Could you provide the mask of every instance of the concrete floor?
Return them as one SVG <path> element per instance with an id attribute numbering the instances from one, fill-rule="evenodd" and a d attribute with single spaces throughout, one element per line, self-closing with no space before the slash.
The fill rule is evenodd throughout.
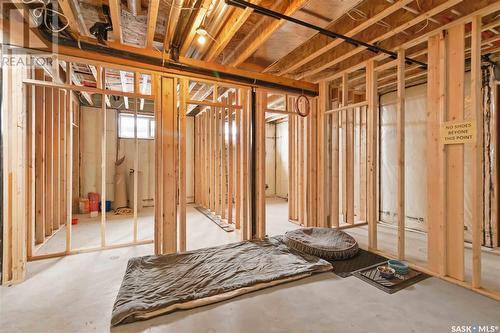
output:
<path id="1" fill-rule="evenodd" d="M 152 319 L 111 329 L 109 325 L 112 307 L 123 277 L 128 259 L 132 257 L 151 254 L 153 250 L 152 244 L 88 253 L 28 263 L 28 278 L 23 284 L 0 288 L 0 332 L 125 332 L 364 332 L 451 332 L 451 325 L 489 325 L 500 326 L 500 303 L 450 283 L 434 278 L 428 279 L 390 296 L 354 277 L 342 279 L 331 273 L 325 273 L 298 281 L 241 296 L 231 300 L 192 310 L 182 311 Z M 239 240 L 239 232 L 227 233 L 190 206 L 188 210 L 188 249 L 203 247 Z M 298 227 L 286 221 L 286 203 L 270 200 L 266 215 L 269 235 Z"/>

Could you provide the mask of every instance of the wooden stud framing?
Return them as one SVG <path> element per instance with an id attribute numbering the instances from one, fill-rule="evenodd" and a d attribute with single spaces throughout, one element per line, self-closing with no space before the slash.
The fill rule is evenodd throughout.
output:
<path id="1" fill-rule="evenodd" d="M 155 255 L 159 255 L 163 253 L 163 203 L 164 201 L 163 196 L 164 192 L 163 183 L 163 177 L 164 173 L 162 172 L 163 162 L 163 153 L 164 151 L 163 146 L 164 142 L 161 127 L 163 120 L 162 109 L 164 100 L 163 99 L 159 100 L 158 98 L 155 102 L 155 121 L 156 125 L 155 138 L 155 173 L 156 177 L 155 182 L 155 206 L 154 208 L 155 212 L 154 235 L 154 251 Z M 162 79 L 157 75 L 155 74 L 151 76 L 152 82 L 151 90 L 153 94 L 157 94 L 157 96 L 161 96 L 163 89 Z"/>
<path id="2" fill-rule="evenodd" d="M 265 215 L 265 111 L 264 111 L 267 105 L 267 93 L 264 91 L 258 90 L 256 95 L 257 97 L 256 106 L 256 130 L 257 134 L 256 151 L 256 156 L 252 157 L 256 159 L 256 181 L 257 185 L 256 202 L 256 216 L 257 226 L 256 235 L 258 239 L 264 238 L 266 234 Z"/>
<path id="3" fill-rule="evenodd" d="M 221 192 L 220 190 L 221 215 L 220 213 L 222 219 L 226 219 L 227 197 L 227 156 L 226 133 L 226 120 L 228 113 L 228 107 L 222 107 L 221 109 L 220 122 L 221 130 L 220 134 L 221 148 L 220 172 Z M 223 102 L 227 105 L 227 97 L 223 97 Z"/>
<path id="4" fill-rule="evenodd" d="M 317 155 L 316 194 L 317 192 L 316 200 L 317 204 L 316 223 L 317 227 L 327 227 L 326 212 L 325 208 L 326 204 L 325 198 L 327 196 L 325 183 L 326 181 L 325 173 L 326 167 L 326 141 L 325 137 L 326 119 L 325 111 L 329 109 L 330 105 L 329 88 L 327 80 L 320 83 L 320 94 L 318 99 L 316 111 L 317 117 L 317 134 L 316 139 Z"/>
<path id="5" fill-rule="evenodd" d="M 446 234 L 447 238 L 446 243 L 447 248 L 445 253 L 449 253 L 446 258 L 447 265 L 446 269 L 447 275 L 462 281 L 464 280 L 464 160 L 464 145 L 447 145 L 442 149 L 445 149 L 445 172 L 444 176 L 446 180 L 445 190 L 446 196 Z M 462 24 L 448 29 L 446 51 L 446 63 L 447 69 L 445 69 L 447 77 L 446 82 L 445 98 L 447 98 L 445 112 L 446 121 L 462 121 L 464 118 L 464 104 L 465 86 L 464 82 L 465 64 L 465 54 L 464 50 L 465 46 L 464 25 Z"/>
<path id="6" fill-rule="evenodd" d="M 66 246 L 65 253 L 71 253 L 72 237 L 72 224 L 73 194 L 73 118 L 73 91 L 67 91 L 66 96 L 66 147 L 66 163 L 67 171 L 66 196 L 67 200 L 66 205 L 67 209 L 66 220 Z M 66 84 L 71 84 L 71 79 L 73 71 L 72 64 L 69 62 L 66 63 Z"/>
<path id="7" fill-rule="evenodd" d="M 347 224 L 354 224 L 355 213 L 354 212 L 354 140 L 354 108 L 346 109 L 346 125 L 345 129 L 346 135 L 346 141 L 344 145 L 346 153 L 346 169 L 344 172 L 344 176 L 346 179 L 346 197 L 345 197 L 347 212 Z M 348 81 L 348 75 L 346 72 L 342 79 L 342 100 L 343 106 L 349 106 L 348 99 L 349 92 Z"/>
<path id="8" fill-rule="evenodd" d="M 377 144 L 378 112 L 378 102 L 377 79 L 377 74 L 375 70 L 375 64 L 374 60 L 370 60 L 366 66 L 366 73 L 367 77 L 366 84 L 366 88 L 368 104 L 367 115 L 367 135 L 368 148 L 367 152 L 368 164 L 368 179 L 367 202 L 368 213 L 367 217 L 368 227 L 368 246 L 370 250 L 377 250 L 377 225 L 378 221 L 377 200 Z"/>
<path id="9" fill-rule="evenodd" d="M 402 49 L 398 51 L 397 74 L 398 75 L 396 115 L 397 149 L 397 208 L 398 230 L 398 258 L 404 261 L 405 255 L 405 219 L 406 215 L 405 210 L 405 71 L 405 50 Z"/>
<path id="10" fill-rule="evenodd" d="M 60 186 L 60 164 L 59 151 L 60 138 L 59 134 L 60 128 L 60 93 L 59 89 L 54 89 L 53 96 L 53 196 L 54 200 L 53 225 L 54 231 L 58 230 L 60 225 L 60 194 L 59 190 Z"/>
<path id="11" fill-rule="evenodd" d="M 118 0 L 110 0 L 109 3 L 111 17 L 112 23 L 112 34 L 111 32 L 113 39 L 117 42 L 122 43 L 121 16 L 121 2 Z"/>
<path id="12" fill-rule="evenodd" d="M 367 147 L 366 132 L 366 107 L 359 107 L 360 122 L 359 133 L 359 159 L 360 163 L 359 172 L 360 182 L 359 180 L 360 188 L 360 212 L 359 221 L 366 221 L 367 205 L 367 170 L 366 151 Z"/>
<path id="13" fill-rule="evenodd" d="M 180 79 L 180 89 L 179 136 L 179 188 L 179 251 L 183 252 L 186 251 L 186 241 L 187 237 L 186 230 L 186 167 L 186 134 L 187 136 L 186 127 L 186 113 L 187 111 L 186 98 L 188 94 L 188 83 L 186 79 Z"/>
<path id="14" fill-rule="evenodd" d="M 45 189 L 46 193 L 45 206 L 45 236 L 51 236 L 54 230 L 53 226 L 54 224 L 54 199 L 53 195 L 54 191 L 53 184 L 54 186 L 53 177 L 53 126 L 54 122 L 53 111 L 53 88 L 46 88 L 45 91 L 45 164 Z"/>
<path id="15" fill-rule="evenodd" d="M 440 125 L 444 116 L 444 101 L 441 95 L 447 80 L 443 66 L 445 57 L 445 38 L 441 33 L 429 38 L 428 45 L 428 74 L 427 109 L 433 111 L 427 113 L 427 170 L 434 170 L 427 174 L 427 214 L 426 219 L 428 222 L 428 253 L 433 255 L 428 255 L 428 265 L 429 269 L 443 276 L 447 273 L 445 265 L 446 261 L 445 234 L 446 236 L 444 191 L 443 148 L 440 142 Z"/>
<path id="16" fill-rule="evenodd" d="M 233 188 L 234 184 L 233 179 L 234 174 L 233 165 L 233 109 L 229 107 L 228 112 L 228 146 L 228 189 L 227 193 L 228 223 L 234 223 L 233 218 Z M 229 104 L 231 105 L 233 101 L 231 100 L 235 97 L 231 94 L 229 98 Z"/>
<path id="17" fill-rule="evenodd" d="M 156 30 L 156 26 L 160 1 L 158 0 L 151 0 L 148 7 L 147 31 L 146 36 L 146 42 L 145 47 L 149 49 L 152 49 L 153 45 L 154 35 Z"/>
<path id="18" fill-rule="evenodd" d="M 249 194 L 250 188 L 249 184 L 250 180 L 249 159 L 251 158 L 250 153 L 250 143 L 249 139 L 250 129 L 250 122 L 249 122 L 251 110 L 249 108 L 249 91 L 245 89 L 241 93 L 241 104 L 245 106 L 241 119 L 241 130 L 242 164 L 242 222 L 241 231 L 243 240 L 251 239 L 251 231 L 250 222 L 252 213 L 249 208 L 250 203 L 249 198 Z"/>
<path id="19" fill-rule="evenodd" d="M 162 166 L 163 173 L 161 176 L 161 185 L 163 188 L 163 199 L 162 206 L 163 210 L 162 231 L 162 249 L 161 253 L 171 253 L 177 251 L 177 221 L 176 196 L 177 183 L 175 167 L 177 162 L 175 145 L 176 117 L 176 90 L 175 79 L 171 78 L 162 78 L 162 111 L 161 122 L 159 127 L 161 144 Z"/>
<path id="20" fill-rule="evenodd" d="M 107 199 L 106 190 L 106 164 L 107 128 L 107 117 L 106 100 L 104 95 L 101 95 L 102 130 L 101 137 L 101 223 L 100 227 L 101 247 L 106 247 L 106 197 Z M 137 185 L 136 178 L 138 171 L 136 168 L 137 152 L 137 108 L 135 108 L 134 135 L 135 144 L 134 167 L 134 242 L 137 238 L 136 227 L 136 189 Z M 99 66 L 97 68 L 97 87 L 102 90 L 105 76 L 105 70 Z"/>
<path id="21" fill-rule="evenodd" d="M 331 171 L 330 194 L 330 226 L 338 228 L 339 226 L 339 202 L 340 204 L 339 195 L 339 127 L 339 112 L 335 112 L 330 115 L 331 119 Z"/>
<path id="22" fill-rule="evenodd" d="M 220 198 L 221 188 L 221 119 L 220 121 L 221 115 L 220 108 L 215 108 L 215 139 L 214 137 L 215 143 L 215 193 L 215 214 L 220 216 L 222 215 L 221 210 L 221 202 Z"/>
<path id="23" fill-rule="evenodd" d="M 241 226 L 241 212 L 242 200 L 241 196 L 242 186 L 242 169 L 241 146 L 241 118 L 242 110 L 235 109 L 235 127 L 236 131 L 235 140 L 236 151 L 235 162 L 235 166 L 236 170 L 235 175 L 235 228 L 240 230 Z M 239 99 L 238 102 L 241 103 L 242 96 L 241 95 L 241 89 L 238 94 Z"/>
<path id="24" fill-rule="evenodd" d="M 317 99 L 312 99 L 310 103 L 311 111 L 307 118 L 308 118 L 307 125 L 307 169 L 306 174 L 308 195 L 307 196 L 307 214 L 308 226 L 318 226 L 318 221 L 317 217 L 318 209 L 318 197 L 317 184 L 318 164 L 317 145 L 318 119 L 318 114 L 316 106 L 317 102 Z"/>
<path id="25" fill-rule="evenodd" d="M 35 87 L 35 139 L 35 193 L 45 193 L 45 111 L 45 95 L 43 87 Z M 45 236 L 45 195 L 35 195 L 35 243 L 39 244 L 43 243 Z M 35 79 L 39 80 L 43 80 L 43 69 L 35 69 Z"/>
<path id="26" fill-rule="evenodd" d="M 474 16 L 472 20 L 471 45 L 471 104 L 472 114 L 475 120 L 476 126 L 476 141 L 473 147 L 472 154 L 473 162 L 472 175 L 473 179 L 472 184 L 472 288 L 479 288 L 481 285 L 481 240 L 483 221 L 483 201 L 481 193 L 483 188 L 483 177 L 482 173 L 483 167 L 483 113 L 481 103 L 482 100 L 480 87 L 481 87 L 481 16 Z"/>

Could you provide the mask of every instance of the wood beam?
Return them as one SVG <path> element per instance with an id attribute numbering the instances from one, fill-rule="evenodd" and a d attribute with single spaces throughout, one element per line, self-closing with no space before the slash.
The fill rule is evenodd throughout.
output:
<path id="1" fill-rule="evenodd" d="M 391 14 L 414 0 L 401 0 L 391 5 L 387 0 L 373 0 L 364 2 L 355 8 L 366 14 L 367 18 L 362 22 L 353 19 L 347 14 L 329 24 L 326 28 L 327 30 L 334 31 L 347 36 L 352 37 L 364 30 L 376 24 Z M 275 73 L 279 75 L 284 75 L 294 71 L 338 45 L 344 42 L 342 39 L 332 39 L 324 35 L 318 33 L 285 56 L 266 68 L 264 72 Z"/>
<path id="2" fill-rule="evenodd" d="M 255 27 L 240 43 L 227 58 L 224 63 L 234 67 L 237 67 L 247 60 L 259 47 L 264 44 L 267 40 L 285 21 L 267 17 L 263 17 Z M 286 15 L 291 15 L 301 8 L 308 0 L 292 0 L 290 1 L 280 1 L 273 5 L 272 9 Z"/>
<path id="3" fill-rule="evenodd" d="M 170 50 L 171 45 L 179 19 L 184 3 L 184 0 L 172 0 L 171 4 L 171 8 L 168 19 L 163 46 L 165 52 Z"/>
<path id="4" fill-rule="evenodd" d="M 45 95 L 44 90 L 45 88 L 37 86 L 35 89 L 35 193 L 45 193 L 45 115 L 45 101 L 44 103 Z M 45 195 L 35 195 L 35 243 L 39 244 L 43 243 L 45 236 Z M 35 80 L 43 80 L 43 69 L 35 69 Z"/>
<path id="5" fill-rule="evenodd" d="M 377 188 L 377 141 L 378 135 L 377 131 L 378 127 L 378 110 L 377 75 L 375 68 L 375 60 L 370 60 L 367 64 L 366 69 L 367 81 L 366 86 L 368 106 L 367 113 L 367 142 L 368 148 L 367 152 L 368 170 L 368 179 L 367 202 L 368 213 L 367 217 L 368 227 L 368 248 L 371 250 L 377 250 L 377 225 L 378 221 L 377 200 L 378 189 Z"/>
<path id="6" fill-rule="evenodd" d="M 186 127 L 186 102 L 188 93 L 187 89 L 188 85 L 188 79 L 180 79 L 180 90 L 179 97 L 180 95 L 179 120 L 179 165 L 178 169 L 179 175 L 179 252 L 186 252 L 187 233 L 186 235 L 186 198 L 187 194 L 186 179 L 186 148 L 186 134 L 187 136 Z"/>
<path id="7" fill-rule="evenodd" d="M 476 16 L 472 18 L 471 47 L 471 109 L 476 125 L 476 141 L 473 146 L 472 155 L 473 162 L 472 171 L 472 268 L 472 288 L 479 288 L 481 284 L 481 242 L 483 223 L 483 152 L 483 117 L 481 87 L 481 32 L 481 16 Z"/>
<path id="8" fill-rule="evenodd" d="M 339 132 L 339 112 L 335 112 L 330 115 L 331 119 L 331 162 L 330 203 L 330 226 L 338 228 L 339 226 L 339 206 L 340 202 L 339 197 Z M 338 106 L 338 101 L 336 101 L 333 106 Z"/>
<path id="9" fill-rule="evenodd" d="M 248 8 L 243 9 L 236 7 L 229 17 L 216 38 L 217 42 L 213 44 L 208 52 L 204 57 L 205 61 L 214 62 L 223 51 L 232 39 L 241 26 L 244 24 L 253 11 L 252 9 Z M 258 3 L 261 1 L 253 1 L 252 2 Z"/>
<path id="10" fill-rule="evenodd" d="M 63 13 L 66 18 L 66 20 L 72 33 L 78 36 L 80 33 L 80 31 L 77 23 L 77 19 L 76 19 L 71 6 L 70 0 L 59 0 L 58 2 L 59 6 L 62 10 Z"/>
<path id="11" fill-rule="evenodd" d="M 317 111 L 317 123 L 316 127 L 317 139 L 316 145 L 317 151 L 316 155 L 317 165 L 316 183 L 317 195 L 317 202 L 316 225 L 319 227 L 327 227 L 326 212 L 325 206 L 327 193 L 325 183 L 326 179 L 325 174 L 327 164 L 326 161 L 326 121 L 327 117 L 325 112 L 330 107 L 329 86 L 328 82 L 322 82 L 320 85 L 320 94 L 318 98 L 316 113 Z"/>
<path id="12" fill-rule="evenodd" d="M 446 200 L 445 204 L 446 228 L 446 251 L 449 255 L 446 256 L 447 261 L 446 271 L 448 275 L 463 282 L 465 273 L 464 268 L 464 144 L 456 144 L 443 146 L 445 152 L 445 186 Z M 446 54 L 445 75 L 447 76 L 446 81 L 445 100 L 445 121 L 464 121 L 464 106 L 465 84 L 464 80 L 465 66 L 464 24 L 460 24 L 449 29 L 447 36 L 445 50 Z"/>
<path id="13" fill-rule="evenodd" d="M 145 47 L 148 49 L 152 49 L 153 45 L 154 37 L 156 29 L 157 20 L 158 16 L 159 4 L 160 0 L 150 0 L 148 11 L 147 27 Z"/>
<path id="14" fill-rule="evenodd" d="M 142 62 L 135 60 L 122 58 L 97 52 L 59 45 L 58 48 L 59 59 L 77 62 L 83 62 L 90 65 L 102 65 L 110 68 L 121 69 L 152 71 L 163 73 L 186 75 L 186 71 L 169 67 L 168 65 L 152 64 Z M 289 78 L 279 76 L 248 71 L 214 63 L 184 57 L 180 57 L 178 63 L 202 69 L 210 68 L 213 72 L 217 72 L 221 74 L 236 75 L 251 80 L 265 81 L 274 84 L 314 93 L 318 93 L 318 85 L 310 82 L 294 80 Z M 148 50 L 141 48 L 120 44 L 112 41 L 107 43 L 110 48 L 130 53 L 130 57 L 137 56 L 146 56 L 158 59 L 160 61 L 169 61 L 162 52 L 154 50 Z M 193 77 L 231 83 L 237 83 L 237 81 L 221 78 L 218 79 L 204 74 L 190 73 L 189 75 Z M 85 39 L 85 42 L 96 44 L 96 41 L 91 39 Z M 45 50 L 34 47 L 33 50 Z"/>
<path id="15" fill-rule="evenodd" d="M 156 156 L 161 155 L 162 164 L 160 170 L 160 180 L 163 191 L 161 207 L 163 211 L 160 220 L 162 232 L 162 238 L 158 241 L 162 243 L 161 254 L 177 252 L 177 187 L 176 164 L 178 160 L 175 147 L 176 143 L 175 135 L 176 131 L 177 116 L 176 85 L 175 79 L 171 78 L 162 78 L 161 87 L 162 95 L 161 121 L 158 125 L 158 133 L 157 137 L 160 142 L 158 146 Z"/>
<path id="16" fill-rule="evenodd" d="M 398 257 L 401 261 L 405 259 L 405 220 L 406 216 L 405 207 L 405 50 L 402 49 L 398 51 L 397 66 L 397 93 L 396 118 L 397 152 L 397 205 L 398 237 Z"/>
<path id="17" fill-rule="evenodd" d="M 265 197 L 265 117 L 265 113 L 264 111 L 267 105 L 267 93 L 262 90 L 257 90 L 255 117 L 256 121 L 256 157 L 256 178 L 255 180 L 257 189 L 256 198 L 256 211 L 251 214 L 256 214 L 257 228 L 255 232 L 257 239 L 263 239 L 266 234 Z"/>
<path id="18" fill-rule="evenodd" d="M 120 43 L 123 43 L 123 39 L 121 25 L 121 1 L 119 0 L 109 0 L 109 4 L 112 23 L 112 25 L 111 38 Z"/>
<path id="19" fill-rule="evenodd" d="M 441 276 L 446 275 L 446 248 L 445 244 L 446 236 L 444 188 L 445 183 L 444 179 L 444 154 L 440 139 L 440 125 L 444 118 L 445 114 L 445 105 L 444 98 L 440 95 L 445 95 L 443 86 L 446 84 L 446 76 L 443 66 L 445 63 L 445 38 L 441 32 L 429 38 L 428 45 L 428 75 L 427 98 L 427 109 L 431 111 L 427 113 L 427 170 L 433 170 L 427 174 L 427 208 L 426 219 L 428 226 L 428 266 L 430 270 L 437 273 Z"/>
<path id="20" fill-rule="evenodd" d="M 346 170 L 344 170 L 344 176 L 346 179 L 346 196 L 345 198 L 347 206 L 347 224 L 354 224 L 355 215 L 354 208 L 354 132 L 354 108 L 349 108 L 345 110 L 346 118 L 346 142 L 344 146 L 346 153 Z M 345 73 L 342 80 L 342 100 L 343 106 L 348 106 L 349 87 L 348 84 L 348 74 Z"/>

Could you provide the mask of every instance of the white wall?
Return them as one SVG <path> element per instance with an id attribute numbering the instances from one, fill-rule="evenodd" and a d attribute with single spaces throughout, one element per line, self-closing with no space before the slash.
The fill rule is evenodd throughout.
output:
<path id="1" fill-rule="evenodd" d="M 266 196 L 269 197 L 277 196 L 283 198 L 288 198 L 288 121 L 278 123 L 266 123 L 266 186 Z"/>
<path id="2" fill-rule="evenodd" d="M 101 193 L 101 148 L 102 116 L 100 108 L 82 107 L 81 112 L 80 137 L 80 196 L 87 196 L 88 192 L 96 192 Z M 135 139 L 118 139 L 117 134 L 117 111 L 108 108 L 107 112 L 106 179 L 106 199 L 113 201 L 115 188 L 115 166 L 117 145 L 119 140 L 119 151 L 118 158 L 125 156 L 125 161 L 127 173 L 127 194 L 131 206 L 133 202 L 133 174 L 129 174 L 129 170 L 134 169 Z M 155 151 L 154 140 L 139 139 L 138 195 L 139 199 L 138 207 L 154 205 L 155 179 Z M 187 186 L 187 203 L 194 201 L 194 122 L 192 117 L 188 117 L 186 123 L 187 131 L 186 142 L 187 166 L 186 170 Z"/>
<path id="3" fill-rule="evenodd" d="M 276 196 L 283 198 L 288 198 L 288 176 L 289 168 L 288 170 L 289 163 L 288 148 L 288 121 L 284 121 L 276 124 L 276 164 L 276 188 L 275 192 Z"/>
<path id="4" fill-rule="evenodd" d="M 274 123 L 266 123 L 266 142 L 265 153 L 266 157 L 265 166 L 266 193 L 266 197 L 274 196 L 276 192 L 276 149 L 275 151 L 276 141 L 275 137 L 276 135 L 276 127 Z"/>

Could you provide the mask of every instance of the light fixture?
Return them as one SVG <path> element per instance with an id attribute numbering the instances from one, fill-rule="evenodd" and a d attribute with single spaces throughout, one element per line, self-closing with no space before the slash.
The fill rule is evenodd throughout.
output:
<path id="1" fill-rule="evenodd" d="M 206 39 L 205 35 L 202 35 L 200 34 L 197 39 L 197 40 L 200 45 L 204 45 L 206 43 Z"/>
<path id="2" fill-rule="evenodd" d="M 196 29 L 196 33 L 201 36 L 205 36 L 209 34 L 208 33 L 204 26 L 205 25 L 201 25 Z"/>
<path id="3" fill-rule="evenodd" d="M 196 33 L 198 36 L 197 40 L 200 45 L 204 45 L 207 41 L 207 38 L 209 38 L 215 41 L 216 43 L 216 41 L 210 34 L 207 30 L 205 26 L 205 22 L 206 16 L 205 16 L 202 21 L 201 23 L 196 30 Z"/>
<path id="4" fill-rule="evenodd" d="M 204 22 L 202 22 L 202 24 L 196 29 L 196 33 L 198 36 L 197 40 L 200 45 L 204 45 L 205 44 L 207 40 L 207 36 L 209 36 L 208 32 L 205 27 L 204 24 Z"/>

